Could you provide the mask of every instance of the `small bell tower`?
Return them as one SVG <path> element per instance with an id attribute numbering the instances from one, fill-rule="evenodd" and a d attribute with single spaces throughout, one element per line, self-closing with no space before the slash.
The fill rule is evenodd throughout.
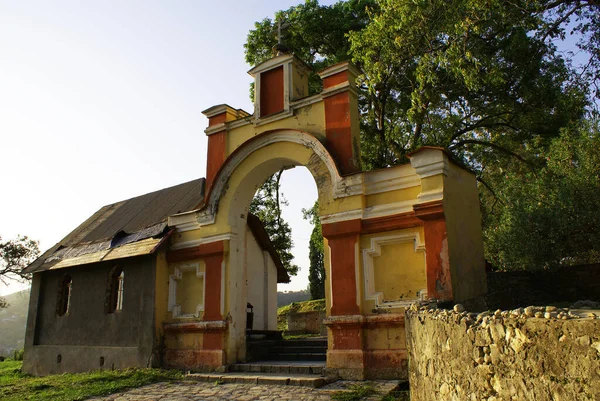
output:
<path id="1" fill-rule="evenodd" d="M 260 64 L 252 69 L 248 72 L 254 79 L 254 109 L 255 123 L 268 122 L 271 116 L 281 117 L 293 114 L 289 104 L 294 101 L 308 96 L 308 78 L 311 68 L 291 54 L 281 54 Z"/>

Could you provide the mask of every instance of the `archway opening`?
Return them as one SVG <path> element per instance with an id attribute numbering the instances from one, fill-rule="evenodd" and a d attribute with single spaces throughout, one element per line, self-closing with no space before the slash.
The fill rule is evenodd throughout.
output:
<path id="1" fill-rule="evenodd" d="M 331 204 L 333 200 L 333 183 L 336 177 L 331 177 L 329 167 L 320 155 L 304 143 L 284 142 L 286 143 L 271 143 L 254 150 L 251 155 L 239 162 L 230 175 L 218 205 L 219 216 L 227 215 L 227 222 L 231 232 L 229 244 L 228 263 L 228 309 L 231 316 L 228 333 L 228 358 L 230 363 L 247 361 L 246 349 L 248 313 L 249 302 L 252 306 L 254 331 L 266 328 L 277 330 L 276 321 L 277 295 L 275 287 L 269 292 L 270 282 L 264 273 L 255 268 L 250 262 L 253 245 L 247 228 L 251 202 L 257 191 L 268 178 L 283 170 L 284 191 L 291 189 L 288 196 L 296 206 L 292 219 L 304 226 L 295 236 L 296 248 L 303 248 L 304 261 L 298 262 L 303 265 L 298 279 L 292 281 L 293 288 L 308 288 L 308 244 L 313 226 L 302 218 L 302 209 L 310 209 L 314 206 L 317 193 L 320 204 Z M 256 288 L 262 288 L 262 295 L 257 297 Z M 323 354 L 325 355 L 327 344 L 325 339 Z M 288 181 L 285 177 L 286 173 L 290 177 Z M 293 168 L 301 165 L 306 168 Z M 262 285 L 255 284 L 261 281 Z"/>

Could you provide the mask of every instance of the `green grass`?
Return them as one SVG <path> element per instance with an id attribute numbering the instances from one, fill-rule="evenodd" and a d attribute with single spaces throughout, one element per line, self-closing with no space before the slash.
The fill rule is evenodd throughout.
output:
<path id="1" fill-rule="evenodd" d="M 290 340 L 303 339 L 315 337 L 321 337 L 321 333 L 309 333 L 299 334 L 289 335 L 284 333 L 282 336 L 284 340 Z"/>
<path id="2" fill-rule="evenodd" d="M 331 396 L 331 400 L 342 401 L 358 401 L 370 396 L 376 393 L 375 389 L 371 385 L 367 384 L 352 384 L 348 390 L 342 390 L 334 392 Z"/>
<path id="3" fill-rule="evenodd" d="M 7 401 L 33 400 L 40 401 L 67 401 L 82 400 L 89 397 L 106 395 L 124 390 L 157 382 L 179 380 L 183 378 L 182 372 L 176 371 L 168 371 L 157 369 L 137 369 L 96 371 L 87 373 L 54 375 L 43 377 L 34 377 L 21 373 L 22 362 L 18 361 L 7 360 L 0 363 L 0 400 Z"/>
<path id="4" fill-rule="evenodd" d="M 394 390 L 387 395 L 382 398 L 382 401 L 410 401 L 410 392 L 406 390 Z"/>
<path id="5" fill-rule="evenodd" d="M 278 330 L 283 331 L 287 330 L 287 315 L 290 313 L 298 313 L 316 311 L 324 311 L 326 307 L 325 304 L 325 299 L 321 299 L 317 300 L 313 300 L 300 302 L 294 302 L 288 305 L 283 306 L 278 308 L 277 312 L 278 322 Z"/>

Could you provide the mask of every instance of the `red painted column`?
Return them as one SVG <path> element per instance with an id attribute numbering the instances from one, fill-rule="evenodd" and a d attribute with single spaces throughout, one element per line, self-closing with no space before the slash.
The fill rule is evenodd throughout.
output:
<path id="1" fill-rule="evenodd" d="M 451 274 L 449 259 L 447 234 L 445 217 L 444 217 L 442 201 L 431 202 L 420 204 L 414 206 L 415 216 L 424 222 L 424 233 L 426 248 L 426 260 L 428 297 L 443 300 L 453 300 L 453 294 Z"/>
<path id="2" fill-rule="evenodd" d="M 204 259 L 205 263 L 205 304 L 203 320 L 206 321 L 222 320 L 221 306 L 222 274 L 223 252 L 223 244 L 221 241 L 220 246 L 220 252 L 206 256 Z M 224 341 L 223 336 L 224 333 L 220 331 L 210 331 L 203 334 L 203 349 L 208 350 L 223 350 Z"/>
<path id="3" fill-rule="evenodd" d="M 355 82 L 358 71 L 348 61 L 334 65 L 318 73 L 323 80 L 323 89 L 322 93 L 325 110 L 326 136 L 326 147 L 335 159 L 341 174 L 350 174 L 361 170 L 360 162 L 359 137 L 359 128 L 357 94 L 355 86 Z"/>
<path id="4" fill-rule="evenodd" d="M 355 315 L 360 313 L 357 297 L 356 256 L 356 245 L 361 228 L 361 220 L 357 219 L 336 223 L 324 224 L 322 227 L 324 237 L 327 238 L 331 254 L 330 278 L 332 291 L 331 308 L 331 315 Z"/>
<path id="5" fill-rule="evenodd" d="M 208 128 L 204 131 L 208 137 L 207 154 L 205 196 L 208 196 L 217 174 L 228 156 L 227 151 L 227 127 L 226 123 L 241 118 L 249 116 L 249 114 L 242 110 L 233 108 L 225 104 L 221 104 L 210 108 L 202 112 L 208 119 Z"/>

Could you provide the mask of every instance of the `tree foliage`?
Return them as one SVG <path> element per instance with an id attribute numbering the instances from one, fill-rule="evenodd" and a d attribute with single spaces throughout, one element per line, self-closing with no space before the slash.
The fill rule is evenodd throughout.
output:
<path id="1" fill-rule="evenodd" d="M 24 281 L 30 279 L 30 275 L 23 273 L 23 269 L 39 255 L 39 242 L 30 239 L 26 236 L 18 236 L 17 239 L 3 241 L 0 236 L 0 280 L 4 285 L 8 285 L 12 281 Z M 4 299 L 0 298 L 0 309 L 7 306 Z"/>
<path id="2" fill-rule="evenodd" d="M 524 158 L 523 150 L 557 136 L 561 128 L 582 115 L 586 100 L 580 87 L 570 80 L 571 75 L 568 66 L 552 45 L 529 33 L 541 23 L 513 3 L 502 0 L 493 1 L 455 0 L 404 1 L 380 0 L 380 11 L 372 13 L 370 22 L 364 30 L 350 33 L 352 57 L 363 69 L 362 85 L 366 92 L 362 105 L 364 158 L 368 167 L 382 167 L 404 162 L 407 153 L 425 145 L 441 146 L 449 150 L 457 159 L 477 172 L 487 154 L 507 154 Z"/>
<path id="3" fill-rule="evenodd" d="M 498 187 L 496 203 L 490 201 L 483 204 L 489 208 L 499 207 L 497 211 L 488 210 L 485 233 L 486 243 L 486 255 L 495 267 L 505 270 L 516 269 L 530 270 L 596 262 L 600 260 L 600 159 L 600 120 L 594 119 L 573 128 L 563 129 L 560 137 L 554 139 L 543 156 L 546 161 L 545 166 L 538 170 L 525 168 L 505 171 L 502 179 L 503 185 Z"/>
<path id="4" fill-rule="evenodd" d="M 324 242 L 322 232 L 322 228 L 319 217 L 318 211 L 319 205 L 317 200 L 311 209 L 303 209 L 304 218 L 310 221 L 313 226 L 309 244 L 309 258 L 310 262 L 309 269 L 309 287 L 312 300 L 321 299 L 325 297 L 325 280 L 324 251 Z"/>
<path id="5" fill-rule="evenodd" d="M 288 204 L 284 196 L 280 191 L 280 181 L 284 171 L 283 169 L 267 179 L 257 192 L 250 205 L 249 211 L 260 219 L 274 247 L 277 251 L 282 263 L 289 275 L 295 276 L 300 268 L 293 262 L 294 257 L 291 251 L 293 244 L 290 225 L 281 217 L 281 207 Z"/>

